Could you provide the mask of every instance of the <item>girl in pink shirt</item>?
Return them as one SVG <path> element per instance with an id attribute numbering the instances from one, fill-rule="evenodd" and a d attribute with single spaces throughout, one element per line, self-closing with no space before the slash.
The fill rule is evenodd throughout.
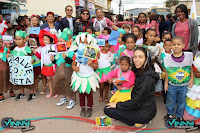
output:
<path id="1" fill-rule="evenodd" d="M 152 25 L 147 23 L 147 18 L 145 13 L 140 13 L 138 16 L 138 22 L 140 23 L 134 25 L 137 26 L 141 29 L 145 29 L 152 28 Z"/>
<path id="2" fill-rule="evenodd" d="M 119 64 L 120 64 L 120 68 L 117 68 L 109 73 L 108 74 L 105 79 L 106 80 L 110 83 L 112 83 L 116 86 L 118 90 L 115 93 L 111 98 L 109 102 L 116 102 L 114 103 L 123 102 L 131 99 L 131 94 L 132 88 L 135 82 L 135 76 L 134 72 L 130 70 L 130 58 L 126 56 L 122 56 L 124 57 L 120 57 Z"/>
<path id="3" fill-rule="evenodd" d="M 152 25 L 152 29 L 153 27 L 156 31 L 156 34 L 159 35 L 160 35 L 159 30 L 159 23 L 157 21 L 157 17 L 155 13 L 151 13 L 150 18 L 150 24 Z"/>

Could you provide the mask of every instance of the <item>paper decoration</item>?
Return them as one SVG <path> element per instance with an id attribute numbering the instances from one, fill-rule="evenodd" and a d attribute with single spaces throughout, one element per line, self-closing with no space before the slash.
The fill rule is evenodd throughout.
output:
<path id="1" fill-rule="evenodd" d="M 13 37 L 9 35 L 3 35 L 2 37 L 3 43 L 13 43 Z"/>
<path id="2" fill-rule="evenodd" d="M 81 44 L 80 42 L 79 47 L 76 53 L 76 58 L 75 62 L 79 63 L 80 64 L 86 65 L 88 60 L 88 58 L 83 57 L 84 52 L 86 47 L 86 45 L 82 43 Z"/>
<path id="3" fill-rule="evenodd" d="M 63 44 L 57 44 L 56 47 L 56 52 L 59 53 L 66 53 L 67 52 L 67 48 L 66 43 L 61 43 Z"/>
<path id="4" fill-rule="evenodd" d="M 28 41 L 28 46 L 31 47 L 37 47 L 37 43 L 35 39 L 36 38 L 29 38 Z"/>
<path id="5" fill-rule="evenodd" d="M 109 45 L 117 45 L 117 40 L 119 37 L 121 33 L 120 31 L 112 31 L 110 35 L 110 38 L 108 40 Z"/>
<path id="6" fill-rule="evenodd" d="M 105 39 L 97 38 L 95 38 L 97 42 L 97 45 L 100 46 L 105 46 Z"/>
<path id="7" fill-rule="evenodd" d="M 83 57 L 93 59 L 91 60 L 95 60 L 97 56 L 98 49 L 95 48 L 90 46 L 86 46 L 84 52 Z"/>
<path id="8" fill-rule="evenodd" d="M 12 57 L 8 57 L 8 59 L 10 70 L 10 77 L 9 81 L 14 85 L 30 85 L 34 84 L 34 79 L 33 64 L 31 62 L 31 58 L 32 60 L 31 56 L 10 56 Z"/>
<path id="9" fill-rule="evenodd" d="M 56 55 L 56 44 L 46 44 L 46 51 L 47 53 L 46 54 L 52 55 Z"/>
<path id="10" fill-rule="evenodd" d="M 35 34 L 39 35 L 40 29 L 40 27 L 34 27 L 30 29 L 30 34 Z"/>

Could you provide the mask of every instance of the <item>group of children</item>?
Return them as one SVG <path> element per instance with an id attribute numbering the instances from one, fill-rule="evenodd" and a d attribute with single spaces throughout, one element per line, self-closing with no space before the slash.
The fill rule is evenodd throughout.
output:
<path id="1" fill-rule="evenodd" d="M 95 92 L 98 87 L 99 89 L 99 102 L 123 102 L 131 99 L 131 92 L 134 88 L 135 78 L 136 78 L 134 73 L 131 69 L 134 56 L 134 49 L 137 47 L 143 47 L 148 50 L 156 72 L 161 75 L 160 81 L 161 81 L 156 90 L 158 92 L 163 92 L 164 99 L 167 109 L 167 115 L 163 118 L 166 120 L 173 118 L 174 111 L 177 120 L 188 119 L 192 117 L 200 117 L 199 100 L 200 99 L 192 97 L 187 92 L 188 88 L 193 92 L 196 88 L 191 89 L 194 81 L 193 56 L 192 52 L 183 52 L 184 44 L 183 38 L 179 37 L 172 38 L 171 32 L 167 32 L 163 34 L 161 43 L 156 43 L 156 30 L 152 28 L 145 29 L 141 32 L 140 28 L 137 26 L 130 27 L 129 25 L 125 24 L 122 29 L 118 29 L 121 33 L 115 46 L 109 44 L 108 40 L 112 30 L 108 27 L 104 28 L 102 34 L 96 38 L 105 39 L 105 46 L 99 46 L 94 36 L 94 32 L 92 27 L 87 27 L 86 31 L 72 38 L 72 32 L 68 28 L 63 30 L 63 32 L 59 31 L 57 36 L 46 29 L 41 30 L 38 37 L 39 38 L 38 47 L 32 49 L 25 45 L 26 39 L 26 34 L 22 31 L 16 31 L 15 38 L 15 43 L 16 47 L 12 50 L 10 50 L 9 44 L 3 44 L 2 39 L 0 39 L 0 50 L 1 56 L 0 65 L 2 66 L 0 72 L 1 83 L 0 90 L 0 101 L 4 100 L 3 92 L 9 90 L 12 98 L 15 97 L 13 90 L 20 89 L 20 93 L 16 98 L 17 101 L 25 97 L 24 88 L 30 89 L 29 101 L 33 100 L 36 96 L 35 94 L 38 90 L 38 81 L 40 73 L 42 78 L 43 88 L 40 94 L 45 94 L 47 81 L 50 93 L 45 97 L 49 98 L 52 97 L 56 98 L 58 95 L 62 95 L 61 100 L 56 104 L 60 106 L 67 102 L 66 95 L 70 98 L 67 109 L 73 108 L 75 104 L 76 96 L 75 92 L 79 91 L 79 97 L 81 110 L 80 115 L 82 117 L 91 117 L 92 113 L 93 99 L 93 91 Z M 34 85 L 12 85 L 9 81 L 9 69 L 7 59 L 11 56 L 31 56 L 34 69 Z M 48 55 L 46 45 L 51 44 L 55 44 L 59 43 L 66 43 L 68 49 L 66 53 L 58 53 L 55 55 Z M 85 46 L 90 46 L 98 50 L 97 58 L 93 60 L 85 57 L 80 57 L 80 53 L 83 53 Z M 116 88 L 110 100 L 108 97 L 109 87 Z M 196 82 L 199 80 L 199 71 L 195 69 Z M 86 64 L 78 62 L 78 60 L 87 60 Z M 85 97 L 87 97 L 87 104 L 86 106 Z M 176 113 L 175 111 L 176 103 L 177 104 Z M 196 83 L 196 87 L 200 86 Z M 186 106 L 186 100 L 188 104 Z M 185 113 L 187 117 L 184 117 Z"/>

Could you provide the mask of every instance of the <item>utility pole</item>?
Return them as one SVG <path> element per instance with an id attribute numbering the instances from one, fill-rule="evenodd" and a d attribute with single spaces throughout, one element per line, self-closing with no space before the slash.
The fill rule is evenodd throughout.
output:
<path id="1" fill-rule="evenodd" d="M 122 3 L 121 0 L 120 0 L 119 5 L 119 16 L 120 14 L 121 7 Z"/>
<path id="2" fill-rule="evenodd" d="M 88 8 L 88 0 L 85 0 L 85 8 L 89 9 Z"/>

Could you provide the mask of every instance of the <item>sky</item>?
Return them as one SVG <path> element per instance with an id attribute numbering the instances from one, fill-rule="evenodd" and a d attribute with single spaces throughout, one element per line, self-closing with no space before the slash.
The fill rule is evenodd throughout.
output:
<path id="1" fill-rule="evenodd" d="M 124 11 L 135 8 L 149 8 L 155 6 L 159 7 L 163 7 L 164 3 L 167 0 L 122 0 L 122 4 L 123 6 L 121 8 L 122 8 L 121 13 L 122 14 L 123 7 L 124 6 Z M 113 9 L 114 14 L 118 14 L 119 12 L 119 1 L 121 0 L 112 0 L 111 5 L 111 6 Z"/>

